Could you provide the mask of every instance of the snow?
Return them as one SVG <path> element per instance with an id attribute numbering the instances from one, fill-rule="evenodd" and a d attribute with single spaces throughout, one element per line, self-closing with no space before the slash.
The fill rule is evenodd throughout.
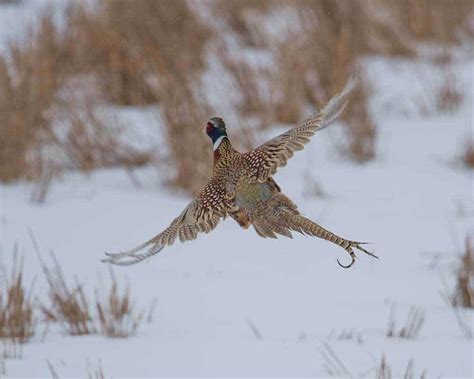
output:
<path id="1" fill-rule="evenodd" d="M 244 231 L 230 219 L 220 224 L 215 231 L 190 243 L 173 245 L 148 261 L 135 266 L 113 269 L 121 282 L 129 282 L 139 309 L 158 299 L 153 322 L 143 324 L 136 336 L 126 339 L 112 339 L 96 335 L 79 337 L 65 336 L 59 328 L 52 328 L 41 342 L 42 321 L 35 339 L 23 346 L 23 358 L 4 360 L 8 377 L 49 377 L 48 360 L 61 377 L 83 376 L 100 362 L 106 376 L 326 376 L 325 344 L 335 351 L 351 375 L 372 377 L 383 355 L 396 377 L 402 376 L 410 359 L 414 360 L 416 376 L 426 369 L 428 377 L 473 377 L 473 343 L 463 337 L 452 310 L 441 297 L 444 279 L 450 287 L 466 235 L 474 230 L 473 173 L 456 163 L 466 136 L 473 134 L 472 109 L 473 100 L 472 57 L 463 57 L 454 66 L 467 96 L 458 112 L 422 115 L 413 110 L 419 96 L 424 96 L 415 82 L 420 65 L 413 61 L 393 62 L 377 58 L 367 60 L 367 74 L 375 92 L 370 107 L 377 124 L 377 160 L 362 166 L 340 159 L 331 143 L 343 127 L 339 122 L 316 135 L 304 151 L 297 154 L 275 177 L 285 193 L 297 203 L 301 211 L 332 231 L 350 239 L 370 241 L 380 260 L 359 254 L 355 266 L 347 271 L 337 265 L 336 258 L 347 264 L 349 257 L 338 247 L 321 240 L 295 235 L 293 239 L 263 240 L 252 230 Z M 36 278 L 35 294 L 44 300 L 47 288 L 27 230 L 32 230 L 44 257 L 53 250 L 71 283 L 75 276 L 90 293 L 110 269 L 100 262 L 104 251 L 114 252 L 134 246 L 162 230 L 191 200 L 172 192 L 162 184 L 166 168 L 147 167 L 134 172 L 141 184 L 138 188 L 122 170 L 101 170 L 88 175 L 70 173 L 54 184 L 44 205 L 30 203 L 30 184 L 0 185 L 0 261 L 9 267 L 15 242 L 26 258 L 25 271 L 27 284 Z M 423 309 L 426 319 L 419 335 L 412 341 L 384 336 L 392 307 L 400 329 L 412 305 Z M 307 196 L 306 185 L 313 177 L 328 195 L 324 198 Z M 138 125 L 142 113 L 125 108 L 124 113 Z M 149 111 L 143 110 L 143 123 L 156 129 Z M 344 330 L 354 330 L 354 337 L 343 339 L 338 337 Z M 472 311 L 465 310 L 465 316 L 472 327 Z M 423 81 L 429 90 L 437 81 Z M 436 70 L 427 71 L 427 78 L 436 76 Z M 440 259 L 433 265 L 433 257 L 439 254 Z"/>

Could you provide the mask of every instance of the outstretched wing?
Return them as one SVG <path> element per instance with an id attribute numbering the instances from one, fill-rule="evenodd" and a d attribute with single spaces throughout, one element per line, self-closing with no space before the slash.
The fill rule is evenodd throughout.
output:
<path id="1" fill-rule="evenodd" d="M 316 132 L 328 126 L 339 117 L 347 104 L 348 97 L 357 84 L 355 79 L 351 78 L 347 83 L 343 91 L 332 98 L 324 108 L 324 109 L 313 114 L 297 126 L 278 136 L 244 155 L 251 178 L 261 182 L 266 181 L 268 177 L 274 175 L 278 168 L 286 165 L 288 160 L 292 157 L 295 152 L 303 149 L 305 145 Z"/>
<path id="2" fill-rule="evenodd" d="M 224 187 L 217 182 L 211 180 L 198 197 L 196 197 L 170 225 L 163 231 L 144 243 L 131 250 L 114 254 L 106 253 L 107 257 L 101 261 L 117 265 L 126 266 L 138 263 L 147 258 L 158 253 L 167 245 L 171 245 L 178 239 L 182 242 L 190 241 L 196 239 L 199 233 L 208 233 L 214 229 L 218 224 L 221 218 L 225 216 L 231 207 L 230 199 L 226 199 Z"/>

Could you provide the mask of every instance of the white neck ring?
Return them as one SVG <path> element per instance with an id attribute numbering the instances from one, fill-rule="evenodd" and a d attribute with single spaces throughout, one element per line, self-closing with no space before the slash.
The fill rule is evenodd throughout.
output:
<path id="1" fill-rule="evenodd" d="M 214 142 L 213 147 L 213 149 L 215 152 L 221 143 L 222 143 L 223 139 L 227 136 L 221 136 Z"/>

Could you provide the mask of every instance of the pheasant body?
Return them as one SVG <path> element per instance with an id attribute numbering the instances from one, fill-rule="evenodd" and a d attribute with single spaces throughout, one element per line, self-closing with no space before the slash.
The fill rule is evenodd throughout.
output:
<path id="1" fill-rule="evenodd" d="M 199 233 L 210 233 L 224 217 L 229 216 L 245 229 L 252 225 L 258 235 L 264 238 L 275 238 L 279 235 L 292 238 L 292 231 L 307 235 L 318 237 L 340 246 L 350 254 L 352 261 L 347 267 L 351 266 L 355 260 L 354 248 L 376 258 L 376 256 L 362 247 L 363 242 L 353 241 L 340 237 L 300 214 L 296 205 L 285 195 L 272 177 L 279 167 L 283 167 L 296 151 L 302 150 L 313 134 L 331 124 L 339 115 L 346 105 L 348 96 L 354 86 L 354 82 L 349 82 L 342 93 L 332 98 L 323 110 L 312 115 L 301 124 L 247 153 L 240 153 L 234 149 L 227 135 L 224 121 L 217 117 L 210 119 L 206 127 L 206 132 L 212 140 L 214 152 L 214 162 L 212 178 L 201 192 L 165 230 L 151 239 L 131 250 L 122 253 L 110 254 L 103 261 L 119 265 L 128 265 L 137 263 L 159 252 L 167 245 L 173 244 L 178 237 L 183 242 L 196 239 Z"/>

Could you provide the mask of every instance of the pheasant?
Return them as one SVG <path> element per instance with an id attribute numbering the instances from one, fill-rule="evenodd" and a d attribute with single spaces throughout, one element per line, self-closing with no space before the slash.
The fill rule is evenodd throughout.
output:
<path id="1" fill-rule="evenodd" d="M 337 260 L 341 267 L 350 268 L 356 260 L 355 249 L 378 259 L 375 254 L 362 247 L 367 242 L 357 242 L 340 237 L 300 214 L 296 205 L 282 193 L 279 186 L 272 177 L 280 167 L 284 167 L 296 151 L 302 150 L 316 132 L 329 126 L 342 112 L 346 106 L 348 97 L 356 85 L 355 80 L 349 80 L 342 92 L 332 98 L 322 110 L 313 114 L 300 124 L 249 152 L 241 153 L 234 149 L 227 134 L 224 120 L 219 117 L 213 117 L 207 122 L 205 131 L 212 141 L 214 154 L 213 175 L 202 191 L 165 230 L 144 243 L 131 250 L 114 254 L 108 253 L 102 261 L 121 266 L 136 264 L 158 253 L 167 245 L 171 245 L 178 239 L 182 242 L 196 239 L 199 233 L 208 233 L 215 229 L 221 220 L 229 216 L 245 229 L 252 225 L 258 235 L 264 238 L 275 238 L 279 235 L 292 238 L 292 231 L 307 235 L 318 237 L 340 246 L 350 255 L 351 261 L 348 265 L 343 265 Z"/>

